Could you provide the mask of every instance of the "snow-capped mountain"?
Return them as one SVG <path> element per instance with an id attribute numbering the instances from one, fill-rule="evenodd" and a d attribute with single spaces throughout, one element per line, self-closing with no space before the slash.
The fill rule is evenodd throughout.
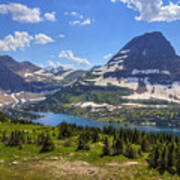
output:
<path id="1" fill-rule="evenodd" d="M 81 78 L 86 72 L 85 71 L 65 70 L 61 67 L 45 69 L 39 67 L 27 61 L 19 62 L 15 60 L 9 56 L 0 56 L 0 107 L 7 105 L 15 105 L 22 104 L 30 102 L 35 102 L 44 100 L 48 96 L 54 93 L 58 90 L 64 86 L 71 85 Z"/>
<path id="2" fill-rule="evenodd" d="M 157 99 L 166 100 L 174 102 L 180 102 L 180 57 L 176 54 L 174 49 L 168 40 L 159 32 L 152 32 L 134 38 L 126 45 L 105 65 L 99 68 L 94 70 L 81 80 L 79 84 L 86 86 L 90 85 L 99 86 L 107 86 L 111 85 L 121 87 L 126 87 L 134 91 L 132 95 L 123 98 L 136 100 L 145 99 Z"/>
<path id="3" fill-rule="evenodd" d="M 58 73 L 59 71 L 63 71 L 65 69 L 61 66 L 56 67 L 52 66 L 47 66 L 49 67 L 44 68 L 44 70 L 52 73 Z"/>

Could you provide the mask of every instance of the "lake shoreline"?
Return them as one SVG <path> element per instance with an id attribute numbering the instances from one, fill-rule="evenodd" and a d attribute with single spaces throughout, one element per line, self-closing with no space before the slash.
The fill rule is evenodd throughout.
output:
<path id="1" fill-rule="evenodd" d="M 131 129 L 136 129 L 149 133 L 158 133 L 163 132 L 178 135 L 180 136 L 180 129 L 176 128 L 167 127 L 157 126 L 150 126 L 132 125 L 125 125 L 122 123 L 109 122 L 105 122 L 94 120 L 87 118 L 83 118 L 76 116 L 68 114 L 59 113 L 47 112 L 35 112 L 41 115 L 45 116 L 39 119 L 34 119 L 33 122 L 35 123 L 39 123 L 45 125 L 52 126 L 56 126 L 61 123 L 64 122 L 70 123 L 71 124 L 75 124 L 79 126 L 83 126 L 94 127 L 102 128 L 106 126 L 106 127 L 110 125 L 118 129 L 122 128 Z"/>

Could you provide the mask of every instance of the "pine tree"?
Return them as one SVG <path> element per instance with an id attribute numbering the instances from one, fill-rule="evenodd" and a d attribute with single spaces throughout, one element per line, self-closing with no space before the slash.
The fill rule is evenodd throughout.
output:
<path id="1" fill-rule="evenodd" d="M 72 132 L 69 127 L 67 123 L 64 122 L 60 124 L 59 129 L 59 134 L 58 138 L 60 139 L 67 138 L 72 136 Z"/>
<path id="2" fill-rule="evenodd" d="M 126 149 L 126 156 L 129 158 L 133 158 L 131 159 L 137 158 L 137 152 L 135 148 L 133 147 L 131 146 L 133 145 L 128 144 L 127 148 Z"/>
<path id="3" fill-rule="evenodd" d="M 148 142 L 146 137 L 144 137 L 142 141 L 141 147 L 143 152 L 148 152 L 149 151 L 149 147 Z"/>
<path id="4" fill-rule="evenodd" d="M 88 144 L 88 142 L 85 137 L 83 133 L 79 136 L 78 143 L 77 151 L 78 150 L 90 150 L 90 148 Z"/>
<path id="5" fill-rule="evenodd" d="M 114 143 L 113 147 L 114 151 L 114 154 L 117 155 L 124 154 L 125 152 L 125 145 L 123 141 L 119 139 L 117 139 Z"/>
<path id="6" fill-rule="evenodd" d="M 176 164 L 176 169 L 178 174 L 180 174 L 180 153 L 178 151 L 178 154 Z"/>
<path id="7" fill-rule="evenodd" d="M 97 130 L 95 129 L 92 133 L 92 139 L 93 143 L 95 143 L 99 141 L 99 135 Z"/>
<path id="8" fill-rule="evenodd" d="M 173 144 L 170 146 L 169 147 L 168 162 L 168 168 L 169 170 L 173 175 L 176 171 L 176 158 L 175 145 Z"/>
<path id="9" fill-rule="evenodd" d="M 175 149 L 175 145 L 173 144 L 169 146 L 168 160 L 168 168 L 173 167 L 171 166 L 175 166 L 176 162 Z"/>
<path id="10" fill-rule="evenodd" d="M 45 139 L 41 150 L 40 149 L 41 154 L 43 152 L 48 152 L 53 151 L 55 147 L 53 142 L 49 135 L 50 134 L 48 134 Z"/>
<path id="11" fill-rule="evenodd" d="M 7 141 L 8 140 L 7 131 L 4 130 L 2 134 L 2 141 L 3 143 Z"/>
<path id="12" fill-rule="evenodd" d="M 159 147 L 157 146 L 155 147 L 154 147 L 152 152 L 150 154 L 148 160 L 149 166 L 153 168 L 157 168 L 159 164 L 158 163 L 160 155 L 159 152 Z"/>
<path id="13" fill-rule="evenodd" d="M 162 170 L 166 170 L 168 167 L 168 149 L 169 148 L 165 147 L 164 146 L 163 151 L 161 155 L 160 162 L 160 166 Z"/>
<path id="14" fill-rule="evenodd" d="M 24 132 L 19 131 L 15 130 L 17 131 L 12 131 L 10 137 L 8 141 L 8 145 L 13 146 L 17 146 L 21 144 L 24 144 L 25 142 L 25 136 Z"/>
<path id="15" fill-rule="evenodd" d="M 104 141 L 103 152 L 102 156 L 103 154 L 103 156 L 110 155 L 110 147 L 109 142 L 107 136 Z"/>

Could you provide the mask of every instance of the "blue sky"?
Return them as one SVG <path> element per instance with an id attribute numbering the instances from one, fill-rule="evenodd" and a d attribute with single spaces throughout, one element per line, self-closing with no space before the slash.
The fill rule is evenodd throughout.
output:
<path id="1" fill-rule="evenodd" d="M 48 66 L 48 64 L 54 65 L 63 65 L 67 68 L 88 69 L 95 65 L 104 64 L 110 59 L 110 56 L 116 53 L 130 40 L 135 36 L 148 32 L 155 31 L 161 31 L 171 42 L 175 48 L 177 53 L 180 54 L 180 6 L 179 1 L 155 0 L 37 0 L 0 0 L 0 55 L 9 55 L 19 61 L 23 61 L 27 60 L 39 65 Z"/>

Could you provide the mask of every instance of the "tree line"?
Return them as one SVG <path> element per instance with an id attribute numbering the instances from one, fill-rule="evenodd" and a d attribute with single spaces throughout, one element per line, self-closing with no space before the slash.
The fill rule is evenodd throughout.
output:
<path id="1" fill-rule="evenodd" d="M 27 132 L 23 130 L 13 130 L 10 132 L 4 131 L 6 130 L 0 132 L 0 138 L 1 142 L 8 146 L 18 146 L 21 150 L 25 144 L 35 144 L 40 147 L 40 153 L 53 151 L 56 148 L 54 143 L 54 139 L 64 140 L 64 142 L 72 137 L 76 137 L 76 151 L 84 150 L 87 151 L 91 149 L 91 144 L 96 143 L 102 143 L 102 151 L 101 156 L 114 156 L 123 155 L 129 158 L 136 158 L 145 156 L 148 156 L 147 161 L 150 168 L 154 168 L 161 172 L 167 171 L 173 174 L 180 174 L 180 137 L 171 134 L 161 133 L 156 134 L 150 133 L 141 132 L 136 129 L 117 129 L 111 126 L 105 127 L 102 129 L 98 128 L 90 127 L 77 126 L 76 124 L 68 124 L 64 122 L 53 128 L 42 128 L 40 132 L 36 132 L 36 130 L 32 133 Z M 68 145 L 67 141 L 65 145 Z"/>

